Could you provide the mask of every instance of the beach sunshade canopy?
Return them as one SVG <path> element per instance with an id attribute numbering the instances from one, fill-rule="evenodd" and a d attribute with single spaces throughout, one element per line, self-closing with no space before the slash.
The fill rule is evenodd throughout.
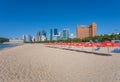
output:
<path id="1" fill-rule="evenodd" d="M 74 41 L 73 46 L 77 46 L 78 44 L 79 43 L 75 42 Z"/>
<path id="2" fill-rule="evenodd" d="M 101 43 L 96 43 L 97 48 L 98 47 L 101 47 L 102 46 Z"/>
<path id="3" fill-rule="evenodd" d="M 107 41 L 108 42 L 103 42 L 102 45 L 104 47 L 115 47 L 116 45 L 116 43 Z"/>
<path id="4" fill-rule="evenodd" d="M 86 44 L 83 42 L 81 42 L 76 45 L 80 46 L 84 46 Z"/>
<path id="5" fill-rule="evenodd" d="M 120 47 L 120 44 L 116 43 L 115 45 L 116 47 Z"/>
<path id="6" fill-rule="evenodd" d="M 92 47 L 96 46 L 96 43 L 94 42 L 90 42 L 86 44 L 85 47 Z"/>
<path id="7" fill-rule="evenodd" d="M 66 46 L 71 46 L 71 43 L 69 42 L 65 43 L 68 45 Z"/>

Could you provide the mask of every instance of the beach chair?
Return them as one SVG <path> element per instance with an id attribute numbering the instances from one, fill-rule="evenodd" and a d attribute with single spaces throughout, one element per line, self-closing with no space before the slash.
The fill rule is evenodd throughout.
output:
<path id="1" fill-rule="evenodd" d="M 93 49 L 96 51 L 100 50 L 100 47 L 95 48 L 97 49 Z"/>
<path id="2" fill-rule="evenodd" d="M 115 48 L 112 52 L 116 53 L 120 53 L 120 48 Z"/>

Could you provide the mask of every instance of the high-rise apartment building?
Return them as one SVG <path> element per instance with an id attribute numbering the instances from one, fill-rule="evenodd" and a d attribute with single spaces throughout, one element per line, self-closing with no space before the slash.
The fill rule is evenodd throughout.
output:
<path id="1" fill-rule="evenodd" d="M 58 35 L 58 29 L 56 27 L 54 30 L 54 35 Z"/>
<path id="2" fill-rule="evenodd" d="M 32 36 L 28 35 L 23 35 L 23 38 L 24 42 L 32 42 Z"/>
<path id="3" fill-rule="evenodd" d="M 51 28 L 50 30 L 50 40 L 52 40 L 53 34 L 53 32 Z"/>
<path id="4" fill-rule="evenodd" d="M 89 26 L 84 26 L 86 25 L 79 26 L 78 25 L 76 30 L 77 36 L 77 38 L 82 38 L 80 39 L 90 36 L 96 36 L 96 33 L 97 27 L 96 23 L 93 23 Z"/>
<path id="5" fill-rule="evenodd" d="M 44 36 L 46 39 L 46 31 L 44 30 L 39 30 L 41 31 L 37 32 L 36 41 L 42 41 L 43 40 L 42 37 Z"/>
<path id="6" fill-rule="evenodd" d="M 69 30 L 67 29 L 63 29 L 60 35 L 61 39 L 63 40 L 67 40 L 69 37 Z"/>

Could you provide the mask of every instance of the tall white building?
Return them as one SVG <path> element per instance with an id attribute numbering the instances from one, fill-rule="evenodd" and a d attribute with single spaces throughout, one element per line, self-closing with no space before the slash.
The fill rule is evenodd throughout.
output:
<path id="1" fill-rule="evenodd" d="M 41 37 L 41 41 L 46 41 L 46 37 L 44 35 L 42 36 Z"/>
<path id="2" fill-rule="evenodd" d="M 47 39 L 46 35 L 46 31 L 42 30 L 41 29 L 38 33 L 37 31 L 37 35 L 35 40 L 36 42 L 41 41 L 45 41 Z"/>
<path id="3" fill-rule="evenodd" d="M 23 38 L 24 42 L 32 42 L 32 37 L 29 35 L 23 35 Z"/>
<path id="4" fill-rule="evenodd" d="M 66 39 L 70 38 L 70 34 L 69 29 L 66 29 L 66 28 L 62 30 L 60 34 L 60 39 L 64 40 L 68 40 Z"/>

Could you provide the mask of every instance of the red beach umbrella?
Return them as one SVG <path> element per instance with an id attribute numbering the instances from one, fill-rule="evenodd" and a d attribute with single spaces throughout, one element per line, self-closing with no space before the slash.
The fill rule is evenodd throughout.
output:
<path id="1" fill-rule="evenodd" d="M 63 46 L 66 46 L 67 44 L 68 43 L 65 42 L 61 43 Z"/>
<path id="2" fill-rule="evenodd" d="M 107 42 L 103 42 L 102 45 L 105 47 L 115 47 L 116 45 L 116 43 L 108 41 Z"/>
<path id="3" fill-rule="evenodd" d="M 69 44 L 66 42 L 63 43 L 65 47 L 66 46 Z"/>
<path id="4" fill-rule="evenodd" d="M 64 42 L 64 45 L 67 46 L 68 46 L 68 42 Z"/>
<path id="5" fill-rule="evenodd" d="M 70 46 L 74 46 L 74 42 L 72 42 L 71 41 Z"/>
<path id="6" fill-rule="evenodd" d="M 73 46 L 77 46 L 77 44 L 79 43 L 75 42 L 74 41 Z"/>
<path id="7" fill-rule="evenodd" d="M 96 46 L 96 43 L 94 42 L 90 42 L 86 44 L 85 47 L 92 47 Z"/>
<path id="8" fill-rule="evenodd" d="M 85 46 L 85 43 L 83 42 L 79 42 L 81 43 L 77 43 L 77 46 L 81 46 L 82 51 L 83 50 L 83 46 Z"/>
<path id="9" fill-rule="evenodd" d="M 120 47 L 120 44 L 117 46 Z"/>
<path id="10" fill-rule="evenodd" d="M 96 43 L 97 48 L 98 47 L 101 47 L 102 46 L 101 43 Z"/>
<path id="11" fill-rule="evenodd" d="M 76 45 L 80 46 L 84 46 L 86 44 L 83 42 L 81 42 Z"/>
<path id="12" fill-rule="evenodd" d="M 69 46 L 71 46 L 71 43 L 69 42 L 66 44 Z"/>
<path id="13" fill-rule="evenodd" d="M 103 47 L 107 47 L 108 49 L 108 54 L 110 52 L 109 47 L 115 47 L 116 45 L 116 43 L 108 41 L 102 43 Z"/>
<path id="14" fill-rule="evenodd" d="M 55 44 L 58 46 L 61 44 L 59 43 Z"/>
<path id="15" fill-rule="evenodd" d="M 92 54 L 94 50 L 93 47 L 97 45 L 96 44 L 95 42 L 90 42 L 86 44 L 85 47 L 91 47 L 92 49 Z"/>
<path id="16" fill-rule="evenodd" d="M 59 43 L 60 46 L 63 46 L 65 44 L 63 43 Z"/>
<path id="17" fill-rule="evenodd" d="M 79 43 L 77 42 L 75 42 L 74 46 L 79 46 Z"/>

